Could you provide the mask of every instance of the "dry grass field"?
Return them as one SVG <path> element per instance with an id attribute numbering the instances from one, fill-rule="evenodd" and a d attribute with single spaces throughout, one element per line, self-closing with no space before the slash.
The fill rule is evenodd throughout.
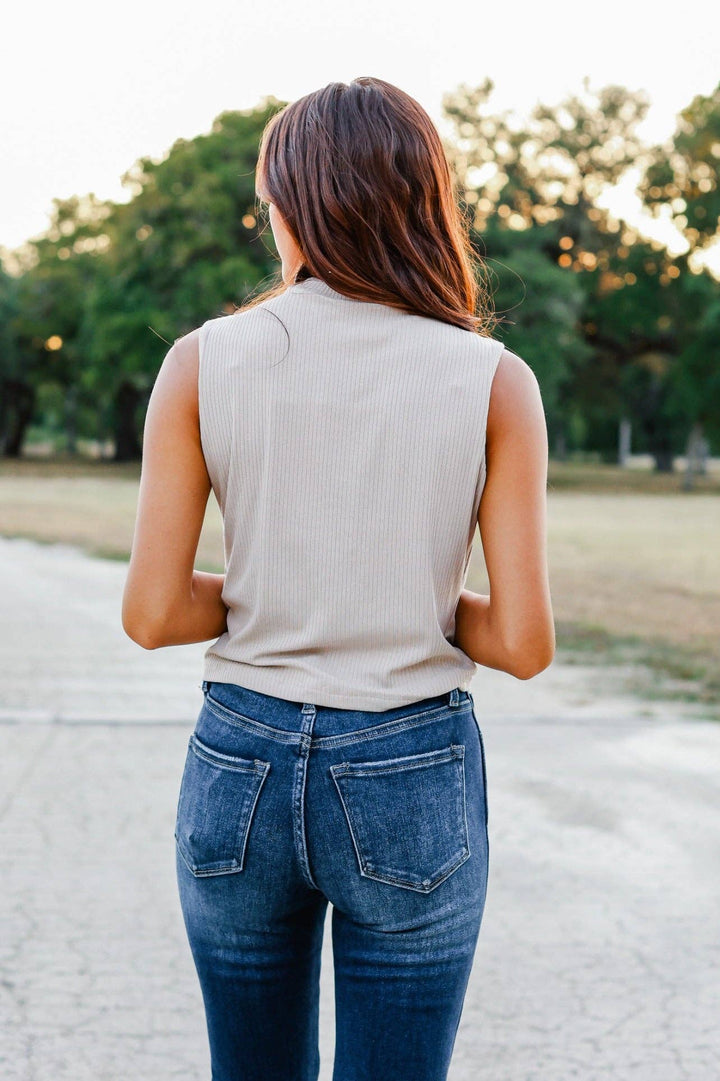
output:
<path id="1" fill-rule="evenodd" d="M 548 525 L 550 581 L 558 635 L 558 652 L 564 659 L 601 662 L 635 661 L 637 692 L 720 704 L 720 480 L 716 475 L 700 478 L 695 490 L 683 493 L 679 474 L 668 476 L 604 466 L 577 466 L 551 462 L 548 490 Z M 105 463 L 21 461 L 0 463 L 0 534 L 75 544 L 96 555 L 126 560 L 131 548 L 140 466 Z M 196 563 L 200 569 L 223 571 L 222 523 L 214 497 L 210 498 Z M 477 533 L 468 578 L 468 588 L 488 591 L 481 544 Z"/>

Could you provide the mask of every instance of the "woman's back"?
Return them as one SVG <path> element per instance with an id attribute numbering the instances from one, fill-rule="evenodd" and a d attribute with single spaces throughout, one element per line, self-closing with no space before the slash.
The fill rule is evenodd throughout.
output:
<path id="1" fill-rule="evenodd" d="M 547 433 L 539 385 L 529 365 L 493 340 L 473 248 L 438 131 L 418 102 L 383 80 L 364 78 L 325 86 L 275 113 L 263 132 L 255 180 L 282 262 L 282 283 L 227 317 L 212 318 L 174 343 L 158 376 L 147 411 L 138 516 L 123 604 L 124 629 L 146 647 L 214 640 L 204 655 L 203 704 L 188 743 L 175 820 L 176 864 L 182 911 L 203 993 L 214 1078 L 218 1081 L 316 1081 L 319 1070 L 318 1030 L 320 953 L 327 906 L 332 904 L 336 1077 L 445 1081 L 486 902 L 489 851 L 486 771 L 482 735 L 469 685 L 478 663 L 529 679 L 552 660 L 554 637 L 546 558 Z M 225 575 L 196 571 L 194 562 L 211 486 L 224 513 Z M 480 532 L 491 592 L 484 596 L 463 588 L 476 525 Z"/>
<path id="2" fill-rule="evenodd" d="M 442 321 L 347 297 L 312 276 L 253 308 L 205 322 L 200 332 L 199 413 L 203 454 L 224 519 L 226 568 L 222 599 L 228 607 L 227 630 L 205 652 L 204 679 L 232 683 L 289 700 L 377 712 L 468 685 L 477 665 L 453 643 L 455 608 L 464 582 L 485 476 L 485 435 L 491 384 L 504 345 Z"/>

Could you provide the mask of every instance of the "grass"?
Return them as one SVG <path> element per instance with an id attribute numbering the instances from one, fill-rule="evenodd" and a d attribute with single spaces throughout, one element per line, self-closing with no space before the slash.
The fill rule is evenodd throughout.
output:
<path id="1" fill-rule="evenodd" d="M 700 703 L 709 706 L 709 715 L 720 721 L 720 672 L 716 650 L 701 645 L 683 644 L 653 637 L 643 637 L 637 634 L 612 634 L 602 627 L 556 620 L 557 653 L 567 664 L 632 665 L 632 676 L 626 680 L 625 689 L 645 699 L 679 701 Z"/>
<path id="2" fill-rule="evenodd" d="M 645 468 L 625 468 L 614 465 L 585 464 L 569 461 L 550 460 L 548 471 L 548 491 L 570 490 L 591 492 L 609 492 L 613 493 L 634 492 L 665 494 L 680 492 L 684 494 L 704 493 L 720 494 L 720 471 L 715 466 L 705 476 L 695 476 L 692 490 L 686 493 L 683 489 L 683 473 L 679 470 L 669 473 L 658 473 Z"/>
<path id="3" fill-rule="evenodd" d="M 720 716 L 720 478 L 716 473 L 700 479 L 694 491 L 683 492 L 680 473 L 667 475 L 600 465 L 551 462 L 548 485 L 548 557 L 559 658 L 571 663 L 632 666 L 629 689 L 646 700 L 658 697 L 702 703 Z M 22 536 L 49 543 L 65 542 L 106 558 L 127 560 L 132 543 L 140 470 L 139 463 L 77 462 L 61 459 L 0 461 L 0 530 L 4 536 Z M 222 520 L 215 499 L 210 497 L 196 561 L 198 569 L 223 572 Z M 480 539 L 477 533 L 468 575 L 468 588 L 487 593 L 488 587 Z"/>

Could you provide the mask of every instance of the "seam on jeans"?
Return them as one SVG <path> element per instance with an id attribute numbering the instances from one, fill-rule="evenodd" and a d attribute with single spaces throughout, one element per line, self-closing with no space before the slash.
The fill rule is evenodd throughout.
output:
<path id="1" fill-rule="evenodd" d="M 346 821 L 356 856 L 356 859 L 361 875 L 365 875 L 364 868 L 364 860 L 360 853 L 356 840 L 355 833 L 353 829 L 349 814 L 336 774 L 331 769 L 331 774 L 337 791 Z"/>
<path id="2" fill-rule="evenodd" d="M 451 710 L 450 717 L 459 716 L 471 710 L 471 703 L 467 700 L 454 707 L 443 705 L 352 732 L 331 736 L 311 737 L 311 749 L 333 748 L 360 741 L 381 738 L 436 719 L 438 714 Z M 211 692 L 207 692 L 205 699 L 205 707 L 217 717 L 231 724 L 251 730 L 257 734 L 284 744 L 300 744 L 300 733 L 274 728 L 230 709 L 211 697 Z"/>
<path id="3" fill-rule="evenodd" d="M 448 707 L 444 706 L 437 710 L 432 710 L 415 714 L 410 718 L 406 717 L 349 733 L 339 734 L 334 736 L 316 737 L 313 741 L 313 749 L 330 749 L 352 743 L 369 741 L 398 733 L 437 720 L 437 713 L 446 711 Z M 460 716 L 465 712 L 469 712 L 464 705 L 452 709 L 448 719 Z"/>
<path id="4" fill-rule="evenodd" d="M 229 710 L 221 704 L 210 698 L 209 693 L 205 700 L 206 708 L 218 718 L 236 726 L 251 730 L 257 734 L 281 743 L 290 744 L 300 744 L 302 735 L 298 732 L 289 732 L 273 728 L 251 718 L 247 718 Z"/>
<path id="5" fill-rule="evenodd" d="M 485 820 L 486 835 L 488 830 L 489 822 L 488 793 L 487 790 L 487 778 L 486 759 L 484 743 L 481 729 L 474 709 L 473 707 L 472 713 L 479 740 L 483 785 Z"/>
<path id="6" fill-rule="evenodd" d="M 247 846 L 250 832 L 255 820 L 255 813 L 257 804 L 268 774 L 270 770 L 270 763 L 264 763 L 265 767 L 262 771 L 259 783 L 251 806 L 248 812 L 248 822 L 244 834 L 242 849 L 238 858 L 240 869 L 244 869 Z"/>
<path id="7" fill-rule="evenodd" d="M 305 791 L 307 780 L 307 771 L 308 755 L 300 755 L 294 769 L 292 798 L 293 810 L 293 829 L 296 857 L 299 865 L 300 873 L 307 884 L 313 889 L 319 888 L 313 877 L 309 864 L 306 840 Z"/>
<path id="8" fill-rule="evenodd" d="M 295 849 L 301 875 L 312 889 L 319 889 L 315 881 L 310 867 L 307 840 L 305 808 L 305 797 L 312 731 L 317 715 L 315 707 L 311 704 L 307 712 L 303 707 L 301 739 L 298 760 L 295 767 L 292 799 L 293 805 L 292 819 Z"/>
<path id="9" fill-rule="evenodd" d="M 470 843 L 470 833 L 467 820 L 466 793 L 466 782 L 464 749 L 463 745 L 463 754 L 462 767 L 460 771 L 462 782 L 462 806 L 464 825 L 465 846 L 469 857 L 472 853 L 472 849 Z"/>

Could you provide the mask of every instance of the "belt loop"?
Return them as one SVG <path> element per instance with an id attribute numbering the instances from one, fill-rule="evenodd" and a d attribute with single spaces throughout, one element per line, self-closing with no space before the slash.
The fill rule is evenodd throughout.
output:
<path id="1" fill-rule="evenodd" d="M 203 694 L 206 694 L 209 686 L 209 682 L 207 680 L 203 680 L 202 683 L 201 687 Z"/>
<path id="2" fill-rule="evenodd" d="M 460 695 L 459 688 L 456 687 L 451 690 L 449 696 L 449 703 L 450 707 L 457 707 L 460 703 Z"/>
<path id="3" fill-rule="evenodd" d="M 302 710 L 302 714 L 315 714 L 316 710 L 316 706 L 311 703 L 303 703 Z"/>

